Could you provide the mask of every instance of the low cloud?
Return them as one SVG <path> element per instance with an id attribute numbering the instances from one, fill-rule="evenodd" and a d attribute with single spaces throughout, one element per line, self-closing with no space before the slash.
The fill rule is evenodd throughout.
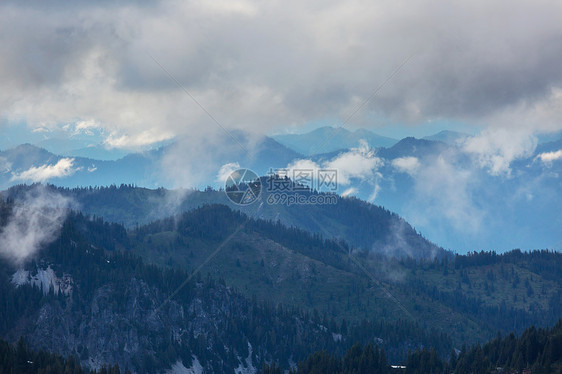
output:
<path id="1" fill-rule="evenodd" d="M 10 172 L 12 165 L 8 160 L 8 159 L 4 157 L 0 157 L 0 173 Z"/>
<path id="2" fill-rule="evenodd" d="M 409 156 L 407 157 L 396 158 L 392 162 L 392 166 L 400 172 L 404 172 L 413 176 L 421 166 L 418 158 L 416 157 Z"/>
<path id="3" fill-rule="evenodd" d="M 174 134 L 168 131 L 162 131 L 162 129 L 155 128 L 132 135 L 124 134 L 120 132 L 111 132 L 104 142 L 104 145 L 110 149 L 114 148 L 136 150 L 142 149 L 142 147 L 163 141 L 169 140 L 173 138 Z"/>
<path id="4" fill-rule="evenodd" d="M 377 170 L 384 165 L 383 160 L 376 156 L 375 150 L 370 149 L 366 142 L 361 141 L 358 147 L 349 150 L 340 154 L 329 160 L 323 161 L 319 163 L 309 159 L 302 159 L 296 160 L 287 166 L 288 176 L 292 177 L 296 170 L 312 170 L 315 174 L 319 169 L 337 170 L 337 182 L 338 186 L 347 186 L 354 182 L 360 185 L 366 183 L 371 186 L 372 192 L 369 198 L 370 201 L 374 200 L 380 190 L 380 186 L 378 180 L 383 177 Z M 344 192 L 346 196 L 353 194 L 358 191 L 358 188 L 349 188 Z"/>
<path id="5" fill-rule="evenodd" d="M 359 191 L 356 188 L 352 187 L 351 187 L 342 192 L 341 195 L 342 197 L 346 197 L 357 193 Z"/>
<path id="6" fill-rule="evenodd" d="M 73 205 L 71 200 L 47 189 L 43 186 L 38 186 L 28 192 L 23 200 L 14 203 L 13 209 L 6 225 L 0 230 L 0 255 L 19 266 L 38 252 L 41 248 L 54 240 L 58 234 L 67 215 L 69 208 Z"/>
<path id="7" fill-rule="evenodd" d="M 550 165 L 554 161 L 562 159 L 562 150 L 557 150 L 559 151 L 545 152 L 540 154 L 536 156 L 536 159 L 540 159 L 543 163 Z"/>
<path id="8" fill-rule="evenodd" d="M 478 179 L 474 170 L 463 168 L 456 161 L 457 155 L 452 154 L 440 155 L 433 159 L 424 161 L 419 168 L 414 181 L 414 197 L 407 209 L 413 223 L 427 226 L 429 222 L 437 222 L 445 220 L 460 232 L 476 233 L 480 229 L 485 212 L 476 207 L 472 198 L 472 192 L 473 184 L 477 183 Z"/>
<path id="9" fill-rule="evenodd" d="M 510 176 L 511 172 L 510 164 L 515 160 L 531 156 L 536 148 L 538 142 L 533 133 L 526 129 L 522 128 L 505 128 L 490 128 L 485 130 L 480 134 L 474 137 L 466 138 L 462 147 L 462 151 L 474 157 L 477 164 L 488 171 L 488 173 L 494 176 Z"/>
<path id="10" fill-rule="evenodd" d="M 225 183 L 230 175 L 235 171 L 239 169 L 240 169 L 240 167 L 239 163 L 235 162 L 231 163 L 228 163 L 224 165 L 220 168 L 216 179 L 218 182 Z"/>
<path id="11" fill-rule="evenodd" d="M 73 174 L 79 169 L 73 168 L 74 162 L 74 158 L 62 158 L 55 164 L 47 164 L 37 167 L 32 167 L 20 173 L 13 173 L 10 181 L 21 181 L 42 182 L 54 178 L 58 178 L 68 176 Z"/>
<path id="12" fill-rule="evenodd" d="M 431 244 L 427 246 L 419 246 L 413 247 L 410 243 L 413 233 L 412 229 L 404 219 L 400 218 L 400 219 L 393 220 L 388 229 L 389 229 L 384 240 L 379 243 L 375 243 L 372 248 L 373 252 L 384 254 L 386 258 L 390 258 L 394 257 L 398 258 L 402 258 L 406 257 L 432 259 L 437 255 L 438 248 Z"/>
<path id="13" fill-rule="evenodd" d="M 203 126 L 192 136 L 186 136 L 178 139 L 172 144 L 166 147 L 159 164 L 160 168 L 157 172 L 164 182 L 174 188 L 195 187 L 204 187 L 218 177 L 216 171 L 228 164 L 232 165 L 236 163 L 243 164 L 243 162 L 254 149 L 254 140 L 245 138 L 237 134 L 232 137 L 218 131 L 213 127 Z M 223 169 L 219 174 L 227 171 Z"/>
<path id="14" fill-rule="evenodd" d="M 361 141 L 360 145 L 356 148 L 354 148 L 347 152 L 341 154 L 335 158 L 325 163 L 324 167 L 328 169 L 334 169 L 338 170 L 338 183 L 345 185 L 349 185 L 352 179 L 368 179 L 374 176 L 376 169 L 383 165 L 382 159 L 376 156 L 374 151 L 370 149 L 368 145 L 365 141 Z"/>

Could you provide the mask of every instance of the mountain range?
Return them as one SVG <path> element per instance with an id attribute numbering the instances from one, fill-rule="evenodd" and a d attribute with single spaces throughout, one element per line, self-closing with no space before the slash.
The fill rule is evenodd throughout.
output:
<path id="1" fill-rule="evenodd" d="M 357 147 L 361 141 L 365 141 L 369 146 L 374 148 L 385 147 L 390 147 L 399 141 L 396 139 L 382 136 L 365 129 L 359 129 L 351 131 L 342 127 L 338 128 L 330 127 L 320 127 L 310 132 L 301 134 L 286 134 L 272 136 L 276 141 L 306 156 L 311 156 L 317 154 L 326 153 Z"/>
<path id="2" fill-rule="evenodd" d="M 423 139 L 405 138 L 388 147 L 375 148 L 371 143 L 357 144 L 350 149 L 345 136 L 332 136 L 337 129 L 322 128 L 328 135 L 303 134 L 302 142 L 311 137 L 342 141 L 334 151 L 307 156 L 288 147 L 269 137 L 253 138 L 240 132 L 201 144 L 169 143 L 157 149 L 131 154 L 116 160 L 103 160 L 55 154 L 28 144 L 0 152 L 0 188 L 5 189 L 16 184 L 46 181 L 63 187 L 90 186 L 104 186 L 125 184 L 153 188 L 165 187 L 174 189 L 191 188 L 202 190 L 209 186 L 219 190 L 223 185 L 225 176 L 220 174 L 239 167 L 250 168 L 261 176 L 280 169 L 291 171 L 299 167 L 332 168 L 339 169 L 337 193 L 357 197 L 384 207 L 399 214 L 427 238 L 445 248 L 463 253 L 473 250 L 489 250 L 506 251 L 514 248 L 529 249 L 562 249 L 562 240 L 558 229 L 562 224 L 558 209 L 562 203 L 560 199 L 562 158 L 554 158 L 562 148 L 560 140 L 539 144 L 533 152 L 512 160 L 504 174 L 493 173 L 488 165 L 496 158 L 484 158 L 468 153 L 461 148 L 466 134 L 451 132 L 442 132 Z M 364 132 L 356 131 L 347 133 L 363 136 Z M 206 158 L 198 158 L 200 154 L 206 154 Z"/>

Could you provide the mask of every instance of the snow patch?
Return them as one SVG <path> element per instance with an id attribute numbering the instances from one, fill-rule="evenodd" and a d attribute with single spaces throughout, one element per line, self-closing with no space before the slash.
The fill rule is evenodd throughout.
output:
<path id="1" fill-rule="evenodd" d="M 17 287 L 21 286 L 25 284 L 30 284 L 39 288 L 42 288 L 44 294 L 48 293 L 51 286 L 53 287 L 55 293 L 62 293 L 68 296 L 72 291 L 72 278 L 68 275 L 63 275 L 62 280 L 58 278 L 52 268 L 50 266 L 45 269 L 38 269 L 35 275 L 31 276 L 29 271 L 21 269 L 17 270 L 12 276 L 11 282 Z"/>
<path id="2" fill-rule="evenodd" d="M 203 372 L 203 368 L 199 361 L 197 357 L 193 355 L 192 358 L 192 365 L 190 368 L 186 368 L 181 361 L 182 360 L 178 360 L 174 365 L 172 365 L 171 369 L 166 372 L 168 374 L 202 374 Z"/>
<path id="3" fill-rule="evenodd" d="M 296 362 L 294 361 L 292 356 L 291 356 L 288 361 L 289 366 L 292 371 L 297 371 L 297 369 L 298 367 Z"/>
<path id="4" fill-rule="evenodd" d="M 29 272 L 22 269 L 17 270 L 12 276 L 12 278 L 11 282 L 17 286 L 18 287 L 23 285 L 29 282 Z"/>
<path id="5" fill-rule="evenodd" d="M 245 366 L 241 363 L 235 370 L 235 374 L 255 374 L 257 373 L 257 369 L 253 366 L 252 359 L 252 347 L 250 343 L 248 341 L 248 352 L 249 350 L 248 356 L 245 360 L 246 365 Z"/>

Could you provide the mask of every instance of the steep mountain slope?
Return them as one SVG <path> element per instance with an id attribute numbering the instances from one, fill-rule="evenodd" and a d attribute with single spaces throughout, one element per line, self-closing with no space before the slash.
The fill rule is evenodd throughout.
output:
<path id="1" fill-rule="evenodd" d="M 199 273 L 190 276 L 185 270 L 163 270 L 146 264 L 126 249 L 131 245 L 128 238 L 119 234 L 119 225 L 105 223 L 99 219 L 91 221 L 79 214 L 72 214 L 64 224 L 59 238 L 41 251 L 40 257 L 21 268 L 0 260 L 0 334 L 13 343 L 23 336 L 34 349 L 41 348 L 67 356 L 72 355 L 86 367 L 98 368 L 102 365 L 118 363 L 121 368 L 144 373 L 156 372 L 174 365 L 189 368 L 203 367 L 207 372 L 232 372 L 245 369 L 253 371 L 265 362 L 274 362 L 286 368 L 319 348 L 341 353 L 355 341 L 379 337 L 393 360 L 401 359 L 409 349 L 419 346 L 437 345 L 444 352 L 451 347 L 447 335 L 427 331 L 422 327 L 410 321 L 364 323 L 360 326 L 314 312 L 305 312 L 278 304 L 278 299 L 274 304 L 251 301 L 226 285 L 223 280 Z M 194 222 L 182 228 L 196 234 L 220 238 L 222 227 L 209 226 L 209 222 Z"/>
<path id="2" fill-rule="evenodd" d="M 209 278 L 197 277 L 182 287 L 172 300 L 166 300 L 189 276 L 184 272 L 163 272 L 157 268 L 144 265 L 141 261 L 128 255 L 107 256 L 87 242 L 72 223 L 68 222 L 63 229 L 61 239 L 45 252 L 39 265 L 29 265 L 29 274 L 40 274 L 46 269 L 53 268 L 59 275 L 52 280 L 55 284 L 66 278 L 71 286 L 63 292 L 48 291 L 29 286 L 20 275 L 17 289 L 8 266 L 2 265 L 2 298 L 12 306 L 8 309 L 2 308 L 2 334 L 11 340 L 23 335 L 33 347 L 40 347 L 65 355 L 72 354 L 80 358 L 83 365 L 94 367 L 107 363 L 118 363 L 120 367 L 142 372 L 153 372 L 157 369 L 168 367 L 179 359 L 187 368 L 197 362 L 211 372 L 233 372 L 236 367 L 247 365 L 245 358 L 257 365 L 265 359 L 278 358 L 286 361 L 307 351 L 306 345 L 337 347 L 330 331 L 322 331 L 319 326 L 302 315 L 280 312 L 248 301 L 222 283 Z M 302 343 L 292 342 L 297 336 Z"/>
<path id="3" fill-rule="evenodd" d="M 335 317 L 339 316 L 358 321 L 364 318 L 411 319 L 448 332 L 458 343 L 489 338 L 499 329 L 503 331 L 519 330 L 533 323 L 544 325 L 556 320 L 562 313 L 562 309 L 556 305 L 561 293 L 562 279 L 554 270 L 562 267 L 562 255 L 549 252 L 537 252 L 531 255 L 514 252 L 501 256 L 486 253 L 457 257 L 453 264 L 447 260 L 421 263 L 411 260 L 389 260 L 366 252 L 351 250 L 346 244 L 326 240 L 295 229 L 289 230 L 278 224 L 246 218 L 221 206 L 208 206 L 174 218 L 156 222 L 133 231 L 131 248 L 152 262 L 192 269 L 205 262 L 207 269 L 250 295 L 258 295 L 260 299 L 282 301 L 287 304 L 316 309 Z M 229 237 L 227 245 L 218 255 L 208 259 L 208 255 Z M 239 228 L 243 227 L 235 237 L 228 236 Z"/>

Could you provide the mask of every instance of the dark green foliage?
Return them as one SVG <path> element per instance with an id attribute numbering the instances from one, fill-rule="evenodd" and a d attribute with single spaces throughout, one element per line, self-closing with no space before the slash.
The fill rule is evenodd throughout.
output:
<path id="1" fill-rule="evenodd" d="M 408 354 L 406 362 L 406 374 L 420 374 L 433 373 L 435 374 L 446 373 L 445 366 L 443 362 L 439 358 L 435 350 L 433 349 L 429 350 L 425 348 L 412 354 Z"/>
<path id="2" fill-rule="evenodd" d="M 464 346 L 459 354 L 452 352 L 448 362 L 441 359 L 435 350 L 423 348 L 407 354 L 406 369 L 395 369 L 406 374 L 449 373 L 464 374 L 479 373 L 515 372 L 519 373 L 524 369 L 530 369 L 534 373 L 548 373 L 559 372 L 562 368 L 562 318 L 552 329 L 539 329 L 532 327 L 524 331 L 523 335 L 516 337 L 513 333 L 503 338 L 499 336 L 482 346 L 478 344 L 469 349 Z M 304 361 L 298 364 L 298 369 L 294 374 L 331 373 L 385 373 L 390 372 L 391 368 L 387 366 L 384 356 L 384 350 L 368 345 L 362 348 L 357 344 L 347 351 L 343 358 L 321 351 L 312 354 Z M 263 373 L 275 373 L 270 367 L 264 367 Z"/>
<path id="3" fill-rule="evenodd" d="M 82 369 L 78 363 L 72 356 L 67 358 L 44 351 L 45 350 L 33 351 L 21 338 L 14 347 L 0 338 L 0 373 L 37 374 L 116 374 L 120 374 L 121 372 L 118 366 L 103 367 L 99 370 L 88 371 Z"/>
<path id="4" fill-rule="evenodd" d="M 133 230 L 134 236 L 140 241 L 147 235 L 167 231 L 174 231 L 190 240 L 197 239 L 202 239 L 214 241 L 219 241 L 223 240 L 240 226 L 247 233 L 257 232 L 263 236 L 316 260 L 321 261 L 337 268 L 349 268 L 348 264 L 342 261 L 342 255 L 346 255 L 349 248 L 348 243 L 325 239 L 320 234 L 313 234 L 297 228 L 284 226 L 279 222 L 252 219 L 238 211 L 234 211 L 224 205 L 206 205 L 181 215 L 160 220 Z"/>
<path id="5" fill-rule="evenodd" d="M 463 350 L 458 356 L 454 369 L 456 373 L 489 372 L 499 367 L 519 371 L 525 368 L 531 368 L 533 373 L 550 373 L 562 368 L 562 319 L 552 329 L 538 329 L 534 326 L 525 330 L 521 336 L 517 337 L 512 333 L 504 337 L 499 336 L 483 346 L 477 345 L 468 350 Z"/>
<path id="6" fill-rule="evenodd" d="M 304 361 L 298 364 L 297 370 L 290 372 L 296 374 L 384 374 L 390 372 L 390 368 L 387 364 L 384 350 L 370 344 L 363 347 L 356 343 L 346 352 L 344 357 L 340 358 L 325 351 L 320 351 L 313 354 Z M 262 374 L 274 374 L 279 373 L 275 367 L 265 366 L 262 370 Z"/>

